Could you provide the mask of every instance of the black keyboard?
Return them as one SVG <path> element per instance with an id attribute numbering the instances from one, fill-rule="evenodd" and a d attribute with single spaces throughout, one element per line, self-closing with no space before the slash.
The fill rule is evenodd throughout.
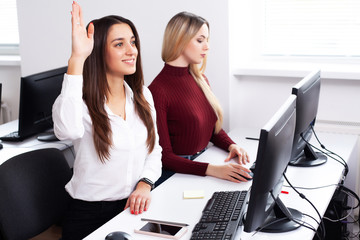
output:
<path id="1" fill-rule="evenodd" d="M 219 192 L 215 192 L 209 200 L 202 213 L 201 219 L 199 221 L 195 226 L 192 233 L 191 240 L 205 240 L 209 239 L 214 240 L 233 240 L 235 236 L 238 226 L 242 224 L 242 219 L 247 202 L 248 196 L 248 191 L 224 191 Z"/>
<path id="2" fill-rule="evenodd" d="M 18 131 L 14 131 L 16 132 L 12 132 L 4 136 L 0 137 L 1 140 L 4 141 L 20 141 L 24 139 L 18 134 Z"/>

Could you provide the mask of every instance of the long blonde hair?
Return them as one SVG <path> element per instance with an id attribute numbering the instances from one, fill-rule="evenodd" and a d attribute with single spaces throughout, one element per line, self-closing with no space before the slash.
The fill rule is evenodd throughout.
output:
<path id="1" fill-rule="evenodd" d="M 163 40 L 162 51 L 162 58 L 164 62 L 168 62 L 173 61 L 180 57 L 183 52 L 191 40 L 205 23 L 209 27 L 209 23 L 203 18 L 194 14 L 186 12 L 180 12 L 173 17 L 169 22 L 166 27 Z M 203 92 L 213 109 L 217 117 L 217 121 L 215 127 L 215 133 L 217 133 L 221 130 L 222 126 L 223 118 L 223 114 L 222 109 L 219 102 L 214 94 L 211 90 L 209 85 L 206 81 L 203 74 L 205 70 L 206 66 L 206 56 L 200 67 L 196 64 L 190 64 L 189 69 L 196 82 Z"/>

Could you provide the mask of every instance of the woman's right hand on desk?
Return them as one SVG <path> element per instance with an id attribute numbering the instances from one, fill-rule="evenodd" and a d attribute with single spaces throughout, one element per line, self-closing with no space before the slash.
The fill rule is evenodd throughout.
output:
<path id="1" fill-rule="evenodd" d="M 251 177 L 248 173 L 252 172 L 248 169 L 239 164 L 235 163 L 228 163 L 230 164 L 219 165 L 215 165 L 209 164 L 206 171 L 206 175 L 215 177 L 227 180 L 238 183 L 242 182 L 246 182 L 249 181 L 245 178 L 251 178 Z"/>
<path id="2" fill-rule="evenodd" d="M 71 56 L 69 60 L 69 64 L 67 73 L 73 75 L 82 75 L 83 65 L 87 57 L 91 54 L 94 44 L 94 27 L 93 23 L 90 23 L 87 30 L 84 24 L 81 7 L 78 3 L 74 1 L 72 5 L 72 9 L 71 13 L 72 17 L 71 19 L 72 25 L 72 51 Z"/>

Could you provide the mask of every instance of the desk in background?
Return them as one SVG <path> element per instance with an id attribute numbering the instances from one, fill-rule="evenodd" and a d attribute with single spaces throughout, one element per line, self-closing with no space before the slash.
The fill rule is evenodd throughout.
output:
<path id="1" fill-rule="evenodd" d="M 155 219 L 176 222 L 180 222 L 189 224 L 188 231 L 181 239 L 190 239 L 191 233 L 195 225 L 200 219 L 202 211 L 208 200 L 215 191 L 234 190 L 248 190 L 251 186 L 251 181 L 246 183 L 234 183 L 208 176 L 204 177 L 177 173 L 152 191 L 152 200 L 151 205 L 147 212 L 139 215 L 131 215 L 127 209 L 88 236 L 85 240 L 103 240 L 108 233 L 115 231 L 123 231 L 128 233 L 133 236 L 135 240 L 158 240 L 162 238 L 139 234 L 134 233 L 134 228 L 143 225 L 141 218 Z M 297 187 L 318 187 L 330 185 L 333 186 L 312 190 L 299 190 L 315 205 L 322 216 L 323 216 L 336 188 L 336 184 L 341 180 L 343 169 L 342 165 L 334 160 L 329 159 L 327 163 L 320 166 L 308 168 L 293 167 L 289 166 L 286 175 L 291 183 Z M 322 133 L 317 134 L 327 148 L 338 154 L 348 161 L 357 143 L 357 136 L 353 135 Z M 307 228 L 301 227 L 293 231 L 284 233 L 259 233 L 255 234 L 243 232 L 240 226 L 235 239 L 259 239 L 263 240 L 270 239 L 282 240 L 295 239 L 303 240 L 308 239 L 312 239 L 315 233 Z M 246 136 L 255 137 L 259 136 L 260 131 L 242 130 L 235 130 L 229 134 L 239 145 L 246 149 L 251 158 L 251 162 L 256 160 L 258 141 L 244 139 Z M 318 219 L 316 212 L 306 201 L 302 199 L 285 183 L 284 189 L 290 193 L 279 196 L 286 206 L 293 208 L 310 215 Z M 207 162 L 215 164 L 222 164 L 227 155 L 226 152 L 216 147 L 211 147 L 197 158 L 196 161 Z M 204 190 L 206 196 L 202 199 L 183 199 L 183 192 L 186 190 Z M 310 217 L 303 218 L 317 229 L 317 225 Z"/>
<path id="2" fill-rule="evenodd" d="M 37 140 L 35 136 L 29 138 L 19 142 L 13 142 L 5 141 L 1 142 L 4 148 L 0 150 L 0 164 L 12 157 L 28 151 L 44 148 L 56 148 L 62 151 L 67 161 L 72 168 L 74 160 L 75 153 L 74 155 L 74 150 L 71 141 L 64 141 L 44 142 Z M 0 136 L 3 136 L 12 132 L 17 131 L 18 127 L 18 122 L 19 121 L 16 120 L 0 125 Z"/>

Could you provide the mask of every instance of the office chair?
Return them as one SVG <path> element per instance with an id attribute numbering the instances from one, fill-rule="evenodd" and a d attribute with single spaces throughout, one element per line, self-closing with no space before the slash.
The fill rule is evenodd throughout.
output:
<path id="1" fill-rule="evenodd" d="M 31 151 L 13 157 L 0 165 L 0 237 L 4 240 L 11 240 L 28 239 L 37 235 L 43 232 L 51 226 L 60 222 L 67 207 L 69 197 L 64 187 L 66 183 L 71 179 L 72 172 L 62 152 L 57 149 L 49 148 Z"/>

